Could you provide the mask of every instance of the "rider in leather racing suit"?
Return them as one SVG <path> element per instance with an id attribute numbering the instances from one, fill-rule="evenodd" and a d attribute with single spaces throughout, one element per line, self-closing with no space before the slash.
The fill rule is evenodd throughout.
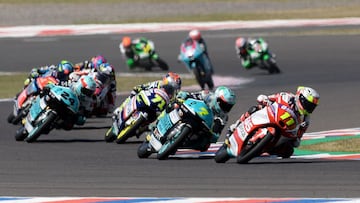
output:
<path id="1" fill-rule="evenodd" d="M 138 38 L 132 40 L 130 37 L 126 36 L 124 37 L 123 37 L 122 41 L 119 45 L 120 52 L 124 54 L 126 58 L 126 63 L 129 69 L 133 69 L 138 63 L 139 59 L 140 59 L 138 55 L 136 55 L 136 51 L 137 47 L 145 47 L 147 44 L 149 40 L 144 37 Z"/>
<path id="2" fill-rule="evenodd" d="M 230 126 L 229 133 L 228 135 L 232 133 L 237 126 L 254 112 L 274 102 L 280 103 L 289 107 L 293 110 L 298 117 L 300 121 L 299 128 L 297 132 L 297 138 L 293 139 L 287 138 L 282 136 L 277 144 L 273 150 L 268 152 L 268 153 L 273 155 L 277 155 L 284 158 L 289 158 L 293 153 L 295 148 L 299 146 L 301 139 L 303 135 L 306 131 L 310 123 L 310 115 L 319 103 L 319 99 L 320 97 L 317 91 L 310 87 L 298 86 L 296 94 L 291 93 L 287 92 L 281 92 L 274 94 L 266 96 L 261 94 L 257 98 L 258 105 L 250 107 L 248 111 L 241 115 L 241 117 L 235 123 Z"/>
<path id="3" fill-rule="evenodd" d="M 205 55 L 207 59 L 207 63 L 212 75 L 214 72 L 213 66 L 212 64 L 209 56 L 208 51 L 207 45 L 203 37 L 202 36 L 200 31 L 196 29 L 189 31 L 188 35 L 183 42 L 184 43 L 185 43 L 190 40 L 193 40 L 200 44 L 200 46 L 204 52 Z M 180 54 L 178 57 L 178 61 L 182 61 L 180 59 Z"/>
<path id="4" fill-rule="evenodd" d="M 83 75 L 85 76 L 81 76 L 77 82 L 71 84 L 71 89 L 75 92 L 79 99 L 80 103 L 78 116 L 76 122 L 77 125 L 84 125 L 85 121 L 86 121 L 86 117 L 90 116 L 93 109 L 93 98 L 96 88 L 96 83 L 93 77 L 92 77 L 88 75 Z"/>
<path id="5" fill-rule="evenodd" d="M 106 63 L 107 63 L 107 61 L 105 57 L 101 55 L 95 55 L 97 56 L 93 56 L 90 60 L 86 60 L 82 62 L 76 63 L 74 66 L 74 71 L 76 72 L 84 70 L 88 70 L 95 69 L 101 65 L 101 64 Z"/>
<path id="6" fill-rule="evenodd" d="M 181 84 L 182 82 L 180 76 L 176 73 L 172 72 L 168 72 L 163 78 L 162 80 L 158 80 L 135 86 L 131 92 L 131 95 L 129 96 L 133 96 L 140 92 L 140 91 L 150 89 L 157 88 L 161 88 L 163 84 L 165 84 L 170 83 L 174 85 L 175 93 L 176 95 L 181 88 Z"/>
<path id="7" fill-rule="evenodd" d="M 69 76 L 73 71 L 73 64 L 70 62 L 66 60 L 62 60 L 57 66 L 55 65 L 44 66 L 32 69 L 28 77 L 24 82 L 24 88 L 29 85 L 29 83 L 38 77 L 42 77 L 51 76 L 55 77 L 59 82 L 59 85 L 64 86 L 69 86 L 68 79 L 69 81 Z"/>
<path id="8" fill-rule="evenodd" d="M 253 49 L 253 44 L 254 44 L 258 41 L 255 39 L 247 39 L 242 37 L 238 37 L 235 42 L 235 47 L 236 53 L 241 60 L 241 65 L 246 69 L 250 69 L 256 65 L 252 63 L 251 58 L 251 51 L 249 51 Z"/>
<path id="9" fill-rule="evenodd" d="M 209 148 L 211 143 L 216 143 L 221 135 L 221 133 L 226 124 L 228 120 L 228 114 L 236 102 L 236 96 L 234 92 L 230 88 L 223 86 L 218 86 L 214 92 L 208 91 L 209 90 L 204 90 L 197 92 L 192 93 L 183 91 L 180 91 L 177 96 L 177 100 L 181 102 L 189 98 L 197 99 L 198 100 L 202 100 L 209 106 L 212 111 L 214 115 L 214 120 L 212 128 L 211 136 L 200 136 L 203 137 L 209 137 L 209 139 L 204 139 L 200 140 L 196 143 L 193 143 L 193 148 L 201 151 L 205 151 Z"/>

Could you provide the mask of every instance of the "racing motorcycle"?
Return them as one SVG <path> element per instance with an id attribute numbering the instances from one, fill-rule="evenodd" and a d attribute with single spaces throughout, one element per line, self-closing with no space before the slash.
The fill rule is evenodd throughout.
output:
<path id="1" fill-rule="evenodd" d="M 267 70 L 269 74 L 273 74 L 280 73 L 280 70 L 275 59 L 276 56 L 269 51 L 268 44 L 264 39 L 260 38 L 259 39 L 250 41 L 250 42 L 252 49 L 248 49 L 249 54 L 251 62 L 252 63 L 256 66 L 260 68 L 260 69 Z"/>
<path id="2" fill-rule="evenodd" d="M 215 154 L 215 161 L 218 163 L 223 163 L 227 161 L 232 157 L 236 157 L 237 163 L 244 164 L 249 162 L 249 161 L 265 152 L 271 152 L 280 144 L 281 140 L 287 140 L 296 139 L 300 121 L 294 112 L 289 106 L 274 102 L 253 113 L 237 126 L 233 132 L 226 138 L 224 143 Z M 290 157 L 289 155 L 285 155 L 286 157 Z"/>
<path id="3" fill-rule="evenodd" d="M 156 153 L 159 160 L 167 159 L 169 156 L 175 154 L 178 149 L 193 149 L 203 151 L 208 149 L 202 149 L 203 146 L 198 144 L 203 142 L 206 139 L 210 139 L 208 136 L 213 124 L 213 114 L 210 108 L 206 105 L 204 101 L 189 98 L 182 103 L 176 108 L 169 112 L 164 111 L 159 117 L 157 121 L 156 126 L 146 137 L 146 139 L 139 147 L 137 153 L 139 158 L 148 158 L 151 154 Z"/>
<path id="4" fill-rule="evenodd" d="M 66 123 L 70 123 L 71 124 L 75 123 L 76 114 L 78 113 L 79 109 L 79 101 L 77 96 L 70 88 L 56 85 L 50 84 L 46 86 L 41 94 L 37 96 L 35 100 L 31 106 L 29 112 L 22 122 L 23 125 L 16 131 L 15 139 L 18 141 L 25 141 L 30 143 L 36 141 L 41 134 L 48 134 L 52 129 L 56 128 L 65 127 Z"/>
<path id="5" fill-rule="evenodd" d="M 91 72 L 89 75 L 93 77 L 95 79 L 96 85 L 96 89 L 94 95 L 92 115 L 99 116 L 106 116 L 108 112 L 109 108 L 109 104 L 110 104 L 114 103 L 112 94 L 111 89 L 112 82 L 111 79 L 111 75 L 98 72 Z"/>
<path id="6" fill-rule="evenodd" d="M 22 118 L 26 116 L 33 102 L 37 95 L 39 95 L 46 85 L 51 83 L 54 84 L 58 84 L 58 81 L 52 76 L 48 76 L 44 77 L 38 77 L 34 79 L 14 98 L 14 102 L 13 111 L 8 115 L 7 119 L 8 123 L 11 123 L 15 125 L 19 124 L 22 119 Z"/>
<path id="7" fill-rule="evenodd" d="M 151 71 L 153 67 L 158 67 L 162 70 L 169 70 L 169 66 L 168 65 L 159 55 L 155 50 L 155 45 L 153 41 L 144 38 L 140 38 L 136 44 L 136 39 L 133 46 L 134 56 L 133 60 L 134 59 L 136 66 L 137 67 L 143 68 L 148 71 Z M 125 51 L 124 49 L 120 49 L 121 53 L 125 58 Z"/>
<path id="8" fill-rule="evenodd" d="M 204 89 L 206 84 L 207 85 L 209 89 L 213 89 L 214 85 L 212 74 L 213 74 L 211 68 L 209 60 L 203 49 L 198 42 L 197 42 L 193 40 L 186 40 L 186 41 L 182 43 L 180 47 L 180 51 L 179 60 L 183 62 L 187 68 L 189 72 L 193 73 L 197 81 L 201 88 L 202 89 Z"/>
<path id="9" fill-rule="evenodd" d="M 124 143 L 128 138 L 136 136 L 138 139 L 142 133 L 148 130 L 148 125 L 154 121 L 155 121 L 160 112 L 164 110 L 169 102 L 169 98 L 163 90 L 159 89 L 150 89 L 148 90 L 141 90 L 138 94 L 129 97 L 122 103 L 120 107 L 115 110 L 112 118 L 113 122 L 111 128 L 106 132 L 105 137 L 105 142 L 112 142 L 115 140 L 117 144 Z"/>

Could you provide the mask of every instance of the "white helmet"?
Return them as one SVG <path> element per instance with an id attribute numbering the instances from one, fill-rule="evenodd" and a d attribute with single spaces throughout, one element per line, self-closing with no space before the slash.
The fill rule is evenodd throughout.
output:
<path id="1" fill-rule="evenodd" d="M 236 103 L 236 96 L 234 92 L 229 88 L 224 86 L 219 86 L 217 88 L 212 96 L 212 100 L 210 103 L 210 107 L 218 113 L 223 112 L 228 113 Z"/>
<path id="2" fill-rule="evenodd" d="M 300 114 L 304 115 L 308 115 L 311 114 L 316 107 L 318 105 L 320 96 L 319 95 L 317 91 L 312 88 L 308 87 L 300 86 L 297 88 L 296 97 L 296 105 Z"/>
<path id="3" fill-rule="evenodd" d="M 199 30 L 195 29 L 193 31 L 192 29 L 189 33 L 189 37 L 193 40 L 197 41 L 201 39 L 201 34 Z"/>

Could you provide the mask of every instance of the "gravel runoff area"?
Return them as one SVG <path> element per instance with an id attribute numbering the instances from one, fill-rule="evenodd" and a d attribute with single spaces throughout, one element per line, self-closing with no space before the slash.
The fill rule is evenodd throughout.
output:
<path id="1" fill-rule="evenodd" d="M 105 3 L 0 3 L 0 26 L 41 25 L 56 25 L 73 24 L 96 23 L 114 23 L 125 22 L 128 20 L 154 18 L 175 18 L 180 16 L 209 15 L 227 15 L 243 13 L 260 12 L 271 12 L 292 11 L 308 9 L 324 9 L 348 6 L 360 7 L 360 0 L 271 0 L 259 0 L 255 1 L 247 0 L 231 0 L 227 1 L 215 0 L 202 1 L 194 0 L 193 2 L 187 1 L 142 1 L 134 0 L 133 2 L 125 1 L 113 1 L 113 2 L 105 1 Z"/>

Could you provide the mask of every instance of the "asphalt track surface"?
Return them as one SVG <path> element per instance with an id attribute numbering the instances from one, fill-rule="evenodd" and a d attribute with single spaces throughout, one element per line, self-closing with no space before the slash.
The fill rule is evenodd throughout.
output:
<path id="1" fill-rule="evenodd" d="M 127 144 L 104 143 L 104 132 L 109 128 L 111 122 L 110 118 L 90 119 L 86 125 L 70 131 L 54 130 L 48 135 L 42 135 L 37 143 L 15 142 L 14 133 L 18 127 L 7 123 L 6 118 L 12 107 L 12 102 L 3 102 L 0 106 L 1 111 L 0 124 L 2 132 L 0 138 L 0 196 L 95 196 L 128 197 L 359 197 L 360 185 L 360 161 L 322 160 L 262 160 L 239 166 L 233 159 L 225 164 L 216 164 L 212 158 L 197 159 L 193 158 L 181 159 L 182 158 L 160 161 L 152 157 L 143 160 L 136 157 L 137 148 L 144 138 L 130 140 Z M 251 83 L 233 87 L 237 95 L 237 103 L 230 115 L 230 123 L 234 122 L 254 102 L 258 94 L 269 94 L 280 91 L 294 91 L 298 85 L 306 85 L 317 89 L 321 96 L 320 104 L 313 115 L 309 132 L 346 128 L 359 127 L 360 116 L 359 99 L 360 85 L 359 74 L 360 36 L 304 36 L 270 35 L 274 30 L 258 30 L 208 31 L 202 33 L 207 40 L 210 54 L 217 75 L 240 77 L 254 79 Z M 29 71 L 31 67 L 58 62 L 62 59 L 80 61 L 98 53 L 105 55 L 116 67 L 118 72 L 128 72 L 119 54 L 118 45 L 122 35 L 98 35 L 92 36 L 0 39 L 1 63 L 0 71 Z M 247 71 L 241 68 L 234 50 L 234 39 L 239 34 L 246 36 L 264 36 L 269 43 L 271 50 L 277 55 L 278 63 L 283 72 L 279 75 L 269 75 L 257 69 Z M 169 33 L 154 33 L 140 34 L 154 40 L 159 54 L 171 65 L 171 69 L 179 73 L 187 73 L 183 65 L 176 62 L 180 43 L 186 34 L 185 32 L 173 32 Z M 124 96 L 119 96 L 118 103 L 123 100 Z"/>

